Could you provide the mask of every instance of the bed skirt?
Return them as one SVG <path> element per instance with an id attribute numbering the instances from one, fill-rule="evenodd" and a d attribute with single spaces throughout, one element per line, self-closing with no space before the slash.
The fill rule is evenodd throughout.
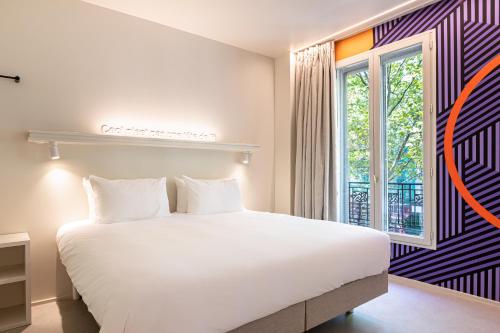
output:
<path id="1" fill-rule="evenodd" d="M 301 333 L 349 311 L 360 305 L 388 292 L 388 273 L 386 271 L 380 274 L 368 277 L 348 283 L 332 291 L 311 299 L 296 304 L 270 315 L 244 325 L 229 332 L 232 333 Z"/>

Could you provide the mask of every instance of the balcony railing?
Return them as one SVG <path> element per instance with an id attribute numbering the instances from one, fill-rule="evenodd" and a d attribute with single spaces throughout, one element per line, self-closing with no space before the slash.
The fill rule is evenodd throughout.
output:
<path id="1" fill-rule="evenodd" d="M 349 182 L 349 193 L 348 200 L 349 198 L 348 215 L 349 223 L 362 226 L 370 226 L 370 183 L 366 182 Z"/>
<path id="2" fill-rule="evenodd" d="M 387 205 L 385 211 L 386 216 L 387 230 L 391 232 L 420 236 L 422 232 L 423 226 L 423 187 L 421 183 L 389 183 L 387 189 Z M 370 226 L 370 183 L 366 182 L 349 182 L 348 212 L 349 223 L 362 226 Z"/>

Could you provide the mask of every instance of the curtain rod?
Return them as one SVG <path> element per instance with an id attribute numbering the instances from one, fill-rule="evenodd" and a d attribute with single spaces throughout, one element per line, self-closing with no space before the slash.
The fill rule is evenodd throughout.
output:
<path id="1" fill-rule="evenodd" d="M 310 47 L 316 46 L 327 42 L 331 42 L 337 40 L 348 37 L 374 27 L 382 23 L 389 21 L 393 19 L 407 14 L 433 3 L 440 1 L 441 0 L 411 0 L 394 7 L 381 13 L 360 22 L 356 24 L 336 32 L 314 42 L 303 46 L 290 52 L 296 53 L 304 50 Z"/>

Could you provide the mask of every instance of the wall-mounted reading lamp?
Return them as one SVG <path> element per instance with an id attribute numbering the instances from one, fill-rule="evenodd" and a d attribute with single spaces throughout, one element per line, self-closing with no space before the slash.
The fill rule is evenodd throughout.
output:
<path id="1" fill-rule="evenodd" d="M 51 141 L 49 143 L 49 151 L 50 159 L 52 160 L 56 160 L 60 159 L 59 149 L 58 146 L 57 142 Z"/>
<path id="2" fill-rule="evenodd" d="M 14 76 L 0 75 L 0 79 L 1 78 L 11 79 L 15 81 L 13 82 L 19 83 L 21 79 L 20 76 Z"/>
<path id="3" fill-rule="evenodd" d="M 245 165 L 246 165 L 250 164 L 251 158 L 251 153 L 249 152 L 243 152 L 241 158 L 240 162 Z"/>

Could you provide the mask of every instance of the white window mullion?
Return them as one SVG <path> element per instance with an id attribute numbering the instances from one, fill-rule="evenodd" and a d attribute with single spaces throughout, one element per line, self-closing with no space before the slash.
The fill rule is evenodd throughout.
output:
<path id="1" fill-rule="evenodd" d="M 380 147 L 380 108 L 380 78 L 380 74 L 377 69 L 379 66 L 379 58 L 372 53 L 369 58 L 370 82 L 370 145 L 371 159 L 370 163 L 371 181 L 371 203 L 370 210 L 371 224 L 375 229 L 382 230 L 381 217 L 381 204 L 382 198 L 380 195 L 381 184 L 380 161 L 381 154 Z"/>
<path id="2" fill-rule="evenodd" d="M 426 231 L 425 238 L 425 242 L 431 248 L 435 248 L 436 243 L 435 226 L 436 216 L 436 179 L 435 174 L 436 167 L 435 163 L 436 145 L 436 112 L 434 104 L 436 103 L 436 74 L 435 70 L 436 66 L 435 37 L 435 31 L 433 30 L 424 35 L 424 50 L 423 54 L 424 62 L 424 138 L 424 204 L 425 209 L 424 228 Z"/>

